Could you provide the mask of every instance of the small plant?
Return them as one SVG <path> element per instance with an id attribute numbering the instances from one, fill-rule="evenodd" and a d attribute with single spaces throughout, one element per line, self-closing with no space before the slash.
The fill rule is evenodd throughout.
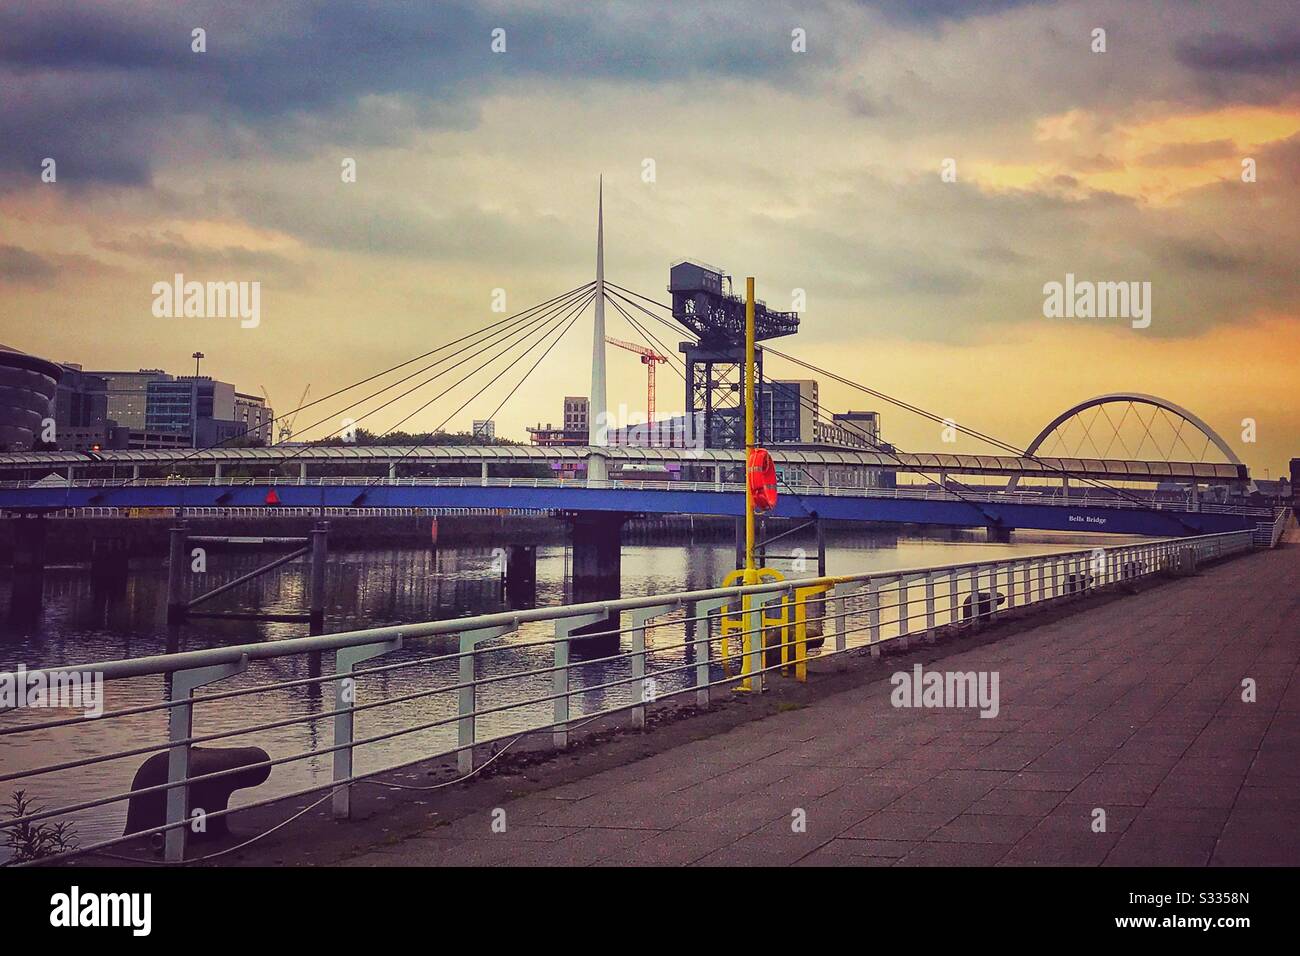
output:
<path id="1" fill-rule="evenodd" d="M 4 865 L 29 862 L 77 849 L 77 841 L 70 825 L 65 822 L 54 824 L 43 822 L 24 822 L 16 826 L 4 828 L 4 847 L 11 852 L 10 859 Z M 9 804 L 4 807 L 5 812 L 11 820 L 42 812 L 44 808 L 35 806 L 23 790 L 16 790 L 11 795 Z"/>

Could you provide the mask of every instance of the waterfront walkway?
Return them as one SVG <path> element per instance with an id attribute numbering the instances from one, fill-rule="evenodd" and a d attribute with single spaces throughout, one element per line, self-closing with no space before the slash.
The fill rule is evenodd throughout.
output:
<path id="1" fill-rule="evenodd" d="M 354 865 L 868 865 L 1001 864 L 1300 865 L 1300 544 L 1293 529 L 1280 549 L 1242 557 L 1162 585 L 974 646 L 953 640 L 929 649 L 926 670 L 999 672 L 1000 711 L 986 720 L 974 710 L 894 708 L 889 673 L 911 668 L 912 658 L 876 662 L 877 680 L 556 788 L 537 792 L 350 858 Z M 1247 678 L 1256 686 L 1255 702 L 1242 700 Z"/>

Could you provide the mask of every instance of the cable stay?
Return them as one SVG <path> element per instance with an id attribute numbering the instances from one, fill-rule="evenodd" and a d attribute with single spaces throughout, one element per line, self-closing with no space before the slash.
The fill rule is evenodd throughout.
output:
<path id="1" fill-rule="evenodd" d="M 1050 470 L 1066 475 L 1067 471 L 1019 447 L 972 428 L 957 423 L 912 404 L 851 380 L 839 374 L 804 361 L 770 346 L 763 346 L 766 352 L 870 395 L 904 410 L 909 411 L 1015 455 L 1035 462 Z M 1079 475 L 1075 480 L 1112 493 L 1119 497 L 1137 503 L 1146 503 L 1142 498 L 1102 480 Z M 606 285 L 672 313 L 671 306 L 606 280 Z M 636 302 L 630 301 L 640 310 L 657 321 L 680 332 L 680 327 Z M 903 468 L 923 475 L 914 469 Z M 952 484 L 961 484 L 950 478 Z"/>

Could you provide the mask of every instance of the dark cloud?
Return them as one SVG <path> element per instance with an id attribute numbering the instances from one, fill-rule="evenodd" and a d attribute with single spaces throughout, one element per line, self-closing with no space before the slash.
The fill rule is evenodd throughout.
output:
<path id="1" fill-rule="evenodd" d="M 1231 34 L 1217 34 L 1206 36 L 1180 46 L 1176 54 L 1180 62 L 1193 69 L 1232 74 L 1289 75 L 1300 71 L 1300 32 L 1287 36 L 1258 41 Z"/>
<path id="2" fill-rule="evenodd" d="M 960 20 L 972 17 L 994 14 L 1021 7 L 1054 2 L 1052 0 L 859 0 L 859 5 L 877 9 L 892 20 L 915 23 L 924 23 L 948 20 Z"/>
<path id="3" fill-rule="evenodd" d="M 1166 240 L 1160 248 L 1158 259 L 1173 266 L 1198 272 L 1206 271 L 1229 273 L 1252 271 L 1259 265 L 1259 257 L 1235 251 L 1221 240 L 1211 238 L 1197 239 L 1174 238 Z"/>
<path id="4" fill-rule="evenodd" d="M 1222 139 L 1213 141 L 1169 144 L 1142 157 L 1141 164 L 1145 166 L 1197 166 L 1206 161 L 1231 157 L 1239 153 L 1232 140 Z"/>
<path id="5" fill-rule="evenodd" d="M 40 283 L 55 276 L 58 271 L 56 266 L 40 256 L 25 249 L 11 245 L 0 245 L 0 281 L 9 281 L 19 283 Z"/>
<path id="6" fill-rule="evenodd" d="M 221 2 L 98 5 L 82 0 L 0 7 L 0 83 L 8 93 L 0 102 L 0 173 L 29 173 L 48 155 L 59 160 L 62 181 L 142 184 L 168 156 L 191 147 L 195 124 L 212 130 L 204 144 L 213 152 L 237 153 L 267 139 L 310 141 L 339 132 L 339 117 L 353 119 L 346 131 L 395 139 L 420 127 L 409 123 L 379 130 L 356 115 L 367 98 L 390 97 L 407 103 L 408 114 L 432 125 L 465 125 L 473 119 L 464 107 L 512 82 L 551 82 L 569 79 L 658 80 L 705 74 L 757 77 L 789 67 L 788 24 L 777 7 L 742 17 L 698 13 L 676 24 L 662 12 L 633 4 L 617 4 L 595 17 L 587 7 L 491 9 L 463 0 L 441 0 L 437 3 L 287 2 L 267 7 L 231 7 Z M 197 25 L 207 30 L 206 53 L 191 52 L 191 30 Z M 491 52 L 492 30 L 505 29 L 506 53 Z"/>
<path id="7" fill-rule="evenodd" d="M 165 232 L 159 235 L 133 234 L 124 239 L 97 242 L 96 246 L 103 250 L 129 256 L 133 259 L 148 260 L 163 269 L 183 272 L 201 270 L 228 273 L 232 270 L 255 271 L 259 274 L 297 272 L 297 265 L 282 255 L 265 250 L 256 250 L 238 246 L 207 246 L 197 245 L 172 232 Z"/>

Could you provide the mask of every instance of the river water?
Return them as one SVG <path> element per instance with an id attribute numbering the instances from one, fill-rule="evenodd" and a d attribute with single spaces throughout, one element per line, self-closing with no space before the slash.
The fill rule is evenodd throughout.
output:
<path id="1" fill-rule="evenodd" d="M 85 567 L 56 567 L 46 570 L 43 613 L 35 623 L 10 620 L 11 582 L 0 580 L 0 671 L 88 663 L 303 636 L 306 624 L 201 619 L 177 627 L 166 624 L 167 571 L 161 560 L 136 561 L 123 590 L 104 591 L 94 585 Z M 507 609 L 491 547 L 441 547 L 436 554 L 425 547 L 332 553 L 327 577 L 326 632 L 458 617 Z M 881 571 L 1089 548 L 1124 540 L 1102 536 L 1017 532 L 1007 544 L 985 543 L 982 531 L 912 532 L 852 530 L 831 534 L 827 543 L 828 574 Z M 0 737 L 0 775 L 108 752 L 162 743 L 167 739 L 166 712 L 152 712 Z M 735 564 L 731 543 L 701 542 L 624 547 L 622 563 L 623 592 L 626 596 L 715 587 Z M 311 684 L 195 705 L 194 733 L 205 734 L 331 710 L 333 684 Z M 127 791 L 144 754 L 0 784 L 0 803 L 19 787 L 43 806 L 57 807 Z M 308 568 L 295 562 L 215 600 L 211 608 L 293 613 L 303 610 Z M 456 742 L 454 722 L 358 748 L 354 765 L 356 772 L 375 770 L 447 750 Z M 443 692 L 357 713 L 357 739 L 456 715 L 456 693 Z M 456 661 L 447 659 L 358 678 L 359 703 L 456 684 Z M 332 720 L 326 718 L 238 736 L 211 746 L 258 745 L 279 759 L 332 744 Z M 573 677 L 572 719 L 631 701 L 630 685 L 582 691 L 629 675 L 625 660 L 584 665 Z M 553 625 L 538 622 L 503 640 L 480 669 L 480 676 L 543 668 L 551 664 L 551 645 L 526 646 L 553 637 Z M 235 794 L 233 806 L 330 780 L 332 757 L 326 753 L 275 766 L 267 784 Z M 213 693 L 331 673 L 331 654 L 321 663 L 299 656 L 252 663 L 247 672 L 207 689 Z M 538 547 L 536 604 L 546 606 L 565 603 L 570 556 L 566 546 Z M 113 710 L 165 701 L 169 688 L 161 676 L 108 682 L 105 708 Z M 70 814 L 81 844 L 120 835 L 126 814 L 125 801 Z M 648 631 L 648 673 L 690 662 L 680 623 Z M 265 554 L 210 553 L 207 574 L 194 576 L 197 594 L 268 561 Z M 547 720 L 552 704 L 545 702 L 480 717 L 479 738 L 509 733 Z M 550 674 L 484 684 L 479 690 L 479 708 L 550 692 Z M 454 637 L 416 642 L 369 665 L 418 660 L 457 651 Z M 0 712 L 0 729 L 76 716 L 72 710 L 22 708 Z M 797 569 L 788 559 L 770 562 L 791 578 L 816 574 L 814 541 L 796 538 L 780 544 L 788 552 L 802 547 L 811 557 Z M 659 694 L 687 685 L 693 668 L 657 677 Z"/>

